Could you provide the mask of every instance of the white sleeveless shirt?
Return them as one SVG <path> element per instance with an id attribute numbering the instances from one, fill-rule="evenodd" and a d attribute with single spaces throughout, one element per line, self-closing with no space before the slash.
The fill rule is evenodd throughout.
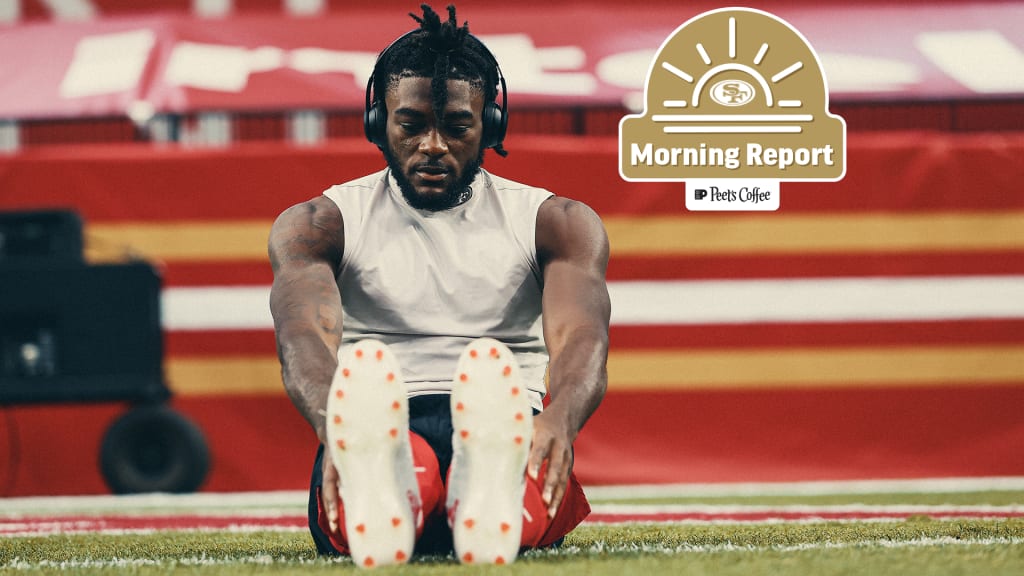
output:
<path id="1" fill-rule="evenodd" d="M 514 353 L 534 408 L 541 409 L 548 357 L 543 338 L 541 320 L 541 274 L 536 255 L 535 234 L 538 208 L 553 193 L 498 177 L 481 170 L 472 184 L 472 198 L 448 211 L 433 212 L 415 209 L 407 204 L 388 169 L 332 188 L 323 193 L 341 209 L 344 225 L 344 253 L 338 281 L 344 311 L 342 348 L 367 337 L 385 342 L 396 355 L 411 396 L 435 393 L 450 393 L 456 363 L 465 346 L 475 338 L 486 336 L 502 341 Z"/>

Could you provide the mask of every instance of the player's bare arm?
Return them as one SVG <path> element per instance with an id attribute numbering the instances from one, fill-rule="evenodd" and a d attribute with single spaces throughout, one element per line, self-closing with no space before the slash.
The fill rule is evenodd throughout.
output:
<path id="1" fill-rule="evenodd" d="M 311 425 L 322 443 L 326 440 L 324 409 L 328 392 L 337 364 L 337 352 L 342 336 L 342 311 L 340 293 L 335 279 L 343 252 L 343 221 L 339 210 L 328 198 L 320 197 L 292 207 L 280 215 L 272 227 L 269 240 L 269 255 L 274 275 L 270 299 L 270 306 L 274 321 L 277 346 L 285 389 L 295 406 Z M 337 473 L 329 456 L 325 451 L 323 499 L 333 530 L 337 530 Z"/>
<path id="2" fill-rule="evenodd" d="M 535 429 L 528 469 L 534 477 L 545 459 L 548 465 L 543 495 L 549 506 L 549 514 L 554 515 L 562 499 L 572 465 L 572 443 L 603 397 L 607 383 L 606 370 L 610 305 L 605 276 L 609 254 L 607 235 L 598 216 L 586 204 L 553 196 L 540 207 L 537 219 L 537 251 L 543 277 L 543 325 L 545 341 L 549 352 L 549 383 L 550 405 L 535 420 Z"/>

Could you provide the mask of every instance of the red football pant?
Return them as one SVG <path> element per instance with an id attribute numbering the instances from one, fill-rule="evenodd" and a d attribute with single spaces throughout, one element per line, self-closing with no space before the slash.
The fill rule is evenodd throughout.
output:
<path id="1" fill-rule="evenodd" d="M 547 546 L 557 541 L 578 525 L 590 512 L 590 506 L 575 476 L 571 474 L 565 494 L 557 512 L 553 518 L 549 517 L 542 496 L 543 484 L 547 465 L 540 470 L 536 481 L 527 475 L 523 506 L 524 509 L 521 548 L 534 548 Z M 427 442 L 417 434 L 409 432 L 410 439 L 422 506 L 424 521 L 417 529 L 417 540 L 422 534 L 423 527 L 431 524 L 439 518 L 446 518 L 446 487 L 442 481 L 437 458 Z M 322 531 L 327 535 L 332 546 L 341 554 L 349 554 L 344 519 L 344 505 L 339 502 L 339 516 L 340 534 L 330 532 L 327 517 L 318 494 L 318 509 L 317 522 Z"/>

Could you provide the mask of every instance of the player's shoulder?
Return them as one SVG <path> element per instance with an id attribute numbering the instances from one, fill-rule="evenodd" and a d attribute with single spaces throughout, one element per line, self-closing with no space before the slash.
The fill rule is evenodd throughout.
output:
<path id="1" fill-rule="evenodd" d="M 296 241 L 306 244 L 324 242 L 331 243 L 334 239 L 343 238 L 344 224 L 341 212 L 327 197 L 320 196 L 291 206 L 283 211 L 276 219 L 271 228 L 269 242 L 271 250 L 294 245 Z"/>
<path id="2" fill-rule="evenodd" d="M 553 195 L 542 204 L 538 212 L 538 224 L 544 223 L 553 226 L 568 226 L 572 225 L 590 227 L 596 226 L 603 228 L 600 216 L 585 202 L 561 196 Z"/>

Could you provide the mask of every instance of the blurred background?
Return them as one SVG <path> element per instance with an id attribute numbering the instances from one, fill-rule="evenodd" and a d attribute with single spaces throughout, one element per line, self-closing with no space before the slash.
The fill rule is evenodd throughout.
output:
<path id="1" fill-rule="evenodd" d="M 831 110 L 848 124 L 847 174 L 840 183 L 784 184 L 778 213 L 688 213 L 682 183 L 626 183 L 618 176 L 617 133 L 620 117 L 642 107 L 645 74 L 659 46 L 681 23 L 719 5 L 707 2 L 508 2 L 464 0 L 457 13 L 497 56 L 507 81 L 510 121 L 506 160 L 488 153 L 486 169 L 588 203 L 602 216 L 611 238 L 610 288 L 614 305 L 608 396 L 576 443 L 576 471 L 585 485 L 1024 476 L 1024 41 L 1024 2 L 897 1 L 748 2 L 790 21 L 817 50 L 829 83 Z M 267 301 L 272 276 L 266 256 L 267 232 L 277 213 L 336 184 L 384 167 L 379 152 L 361 136 L 365 84 L 379 50 L 415 24 L 405 14 L 420 11 L 413 1 L 268 0 L 0 0 L 0 496 L 152 491 L 301 489 L 307 485 L 316 439 L 283 393 Z"/>

